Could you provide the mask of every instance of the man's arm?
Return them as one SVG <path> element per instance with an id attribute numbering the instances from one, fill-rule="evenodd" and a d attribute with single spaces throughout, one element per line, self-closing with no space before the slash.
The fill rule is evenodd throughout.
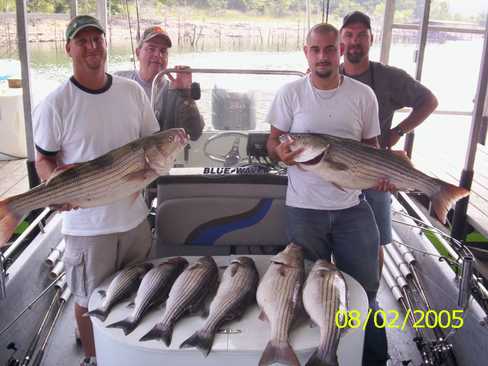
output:
<path id="1" fill-rule="evenodd" d="M 412 131 L 418 126 L 437 108 L 438 104 L 437 98 L 433 94 L 429 93 L 430 94 L 426 94 L 421 103 L 412 109 L 411 113 L 401 122 L 394 128 L 390 129 L 388 137 L 388 147 L 392 147 L 398 142 L 401 137 L 397 130 L 399 126 L 402 131 L 405 134 Z"/>
<path id="2" fill-rule="evenodd" d="M 37 150 L 35 164 L 36 170 L 42 182 L 46 181 L 58 167 L 57 160 L 57 154 L 50 155 L 46 155 L 38 151 Z"/>
<path id="3" fill-rule="evenodd" d="M 376 148 L 379 148 L 379 145 L 377 137 L 372 137 L 374 138 L 367 139 L 363 139 L 361 142 L 368 145 L 372 146 Z"/>

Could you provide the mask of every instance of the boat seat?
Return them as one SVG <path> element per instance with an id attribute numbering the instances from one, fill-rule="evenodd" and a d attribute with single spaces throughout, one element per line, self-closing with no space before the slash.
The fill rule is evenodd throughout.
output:
<path id="1" fill-rule="evenodd" d="M 258 189 L 253 192 L 251 188 L 247 193 L 251 196 L 242 196 L 251 185 L 247 184 L 239 190 L 239 185 L 233 187 L 237 194 L 231 195 L 231 191 L 226 189 L 218 184 L 208 184 L 206 190 L 202 191 L 196 196 L 190 185 L 177 194 L 171 189 L 182 189 L 182 185 L 171 187 L 166 186 L 161 188 L 164 192 L 158 193 L 158 202 L 155 221 L 156 237 L 155 256 L 164 257 L 178 255 L 219 255 L 242 254 L 273 254 L 287 244 L 284 203 L 284 196 L 280 186 L 276 192 L 276 187 L 269 185 L 265 191 Z"/>

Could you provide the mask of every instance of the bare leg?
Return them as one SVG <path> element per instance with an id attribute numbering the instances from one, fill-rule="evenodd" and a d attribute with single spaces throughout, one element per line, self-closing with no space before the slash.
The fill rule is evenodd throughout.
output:
<path id="1" fill-rule="evenodd" d="M 82 345 L 84 351 L 85 357 L 95 357 L 95 348 L 93 330 L 91 321 L 90 317 L 83 317 L 82 315 L 86 313 L 88 309 L 77 304 L 75 304 L 75 316 L 79 331 Z"/>

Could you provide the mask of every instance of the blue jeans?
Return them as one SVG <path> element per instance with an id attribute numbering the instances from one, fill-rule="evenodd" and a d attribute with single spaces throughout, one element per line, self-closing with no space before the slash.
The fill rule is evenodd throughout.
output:
<path id="1" fill-rule="evenodd" d="M 388 244 L 392 242 L 392 230 L 391 207 L 391 194 L 388 192 L 383 192 L 372 189 L 368 189 L 363 191 L 364 196 L 373 211 L 378 228 L 380 236 L 380 245 L 384 245 Z"/>
<path id="2" fill-rule="evenodd" d="M 357 280 L 364 288 L 367 294 L 370 306 L 374 308 L 376 295 L 379 285 L 378 261 L 379 239 L 379 234 L 371 208 L 365 200 L 361 200 L 357 206 L 341 210 L 321 210 L 286 207 L 289 240 L 303 247 L 308 258 L 312 260 L 321 259 L 330 260 L 333 253 L 337 267 Z"/>

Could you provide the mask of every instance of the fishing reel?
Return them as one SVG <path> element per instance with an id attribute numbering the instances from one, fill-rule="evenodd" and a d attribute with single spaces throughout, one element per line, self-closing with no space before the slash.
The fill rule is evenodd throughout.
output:
<path id="1" fill-rule="evenodd" d="M 18 349 L 17 348 L 14 342 L 12 342 L 7 345 L 7 350 L 11 350 L 12 352 L 9 358 L 6 362 L 5 366 L 18 366 L 20 365 L 20 361 L 14 357 L 14 356 Z"/>
<path id="2" fill-rule="evenodd" d="M 422 366 L 446 366 L 457 365 L 453 353 L 453 346 L 443 338 L 439 338 L 433 341 L 424 341 L 424 339 L 420 337 L 415 337 L 414 341 L 420 351 L 422 359 Z"/>

